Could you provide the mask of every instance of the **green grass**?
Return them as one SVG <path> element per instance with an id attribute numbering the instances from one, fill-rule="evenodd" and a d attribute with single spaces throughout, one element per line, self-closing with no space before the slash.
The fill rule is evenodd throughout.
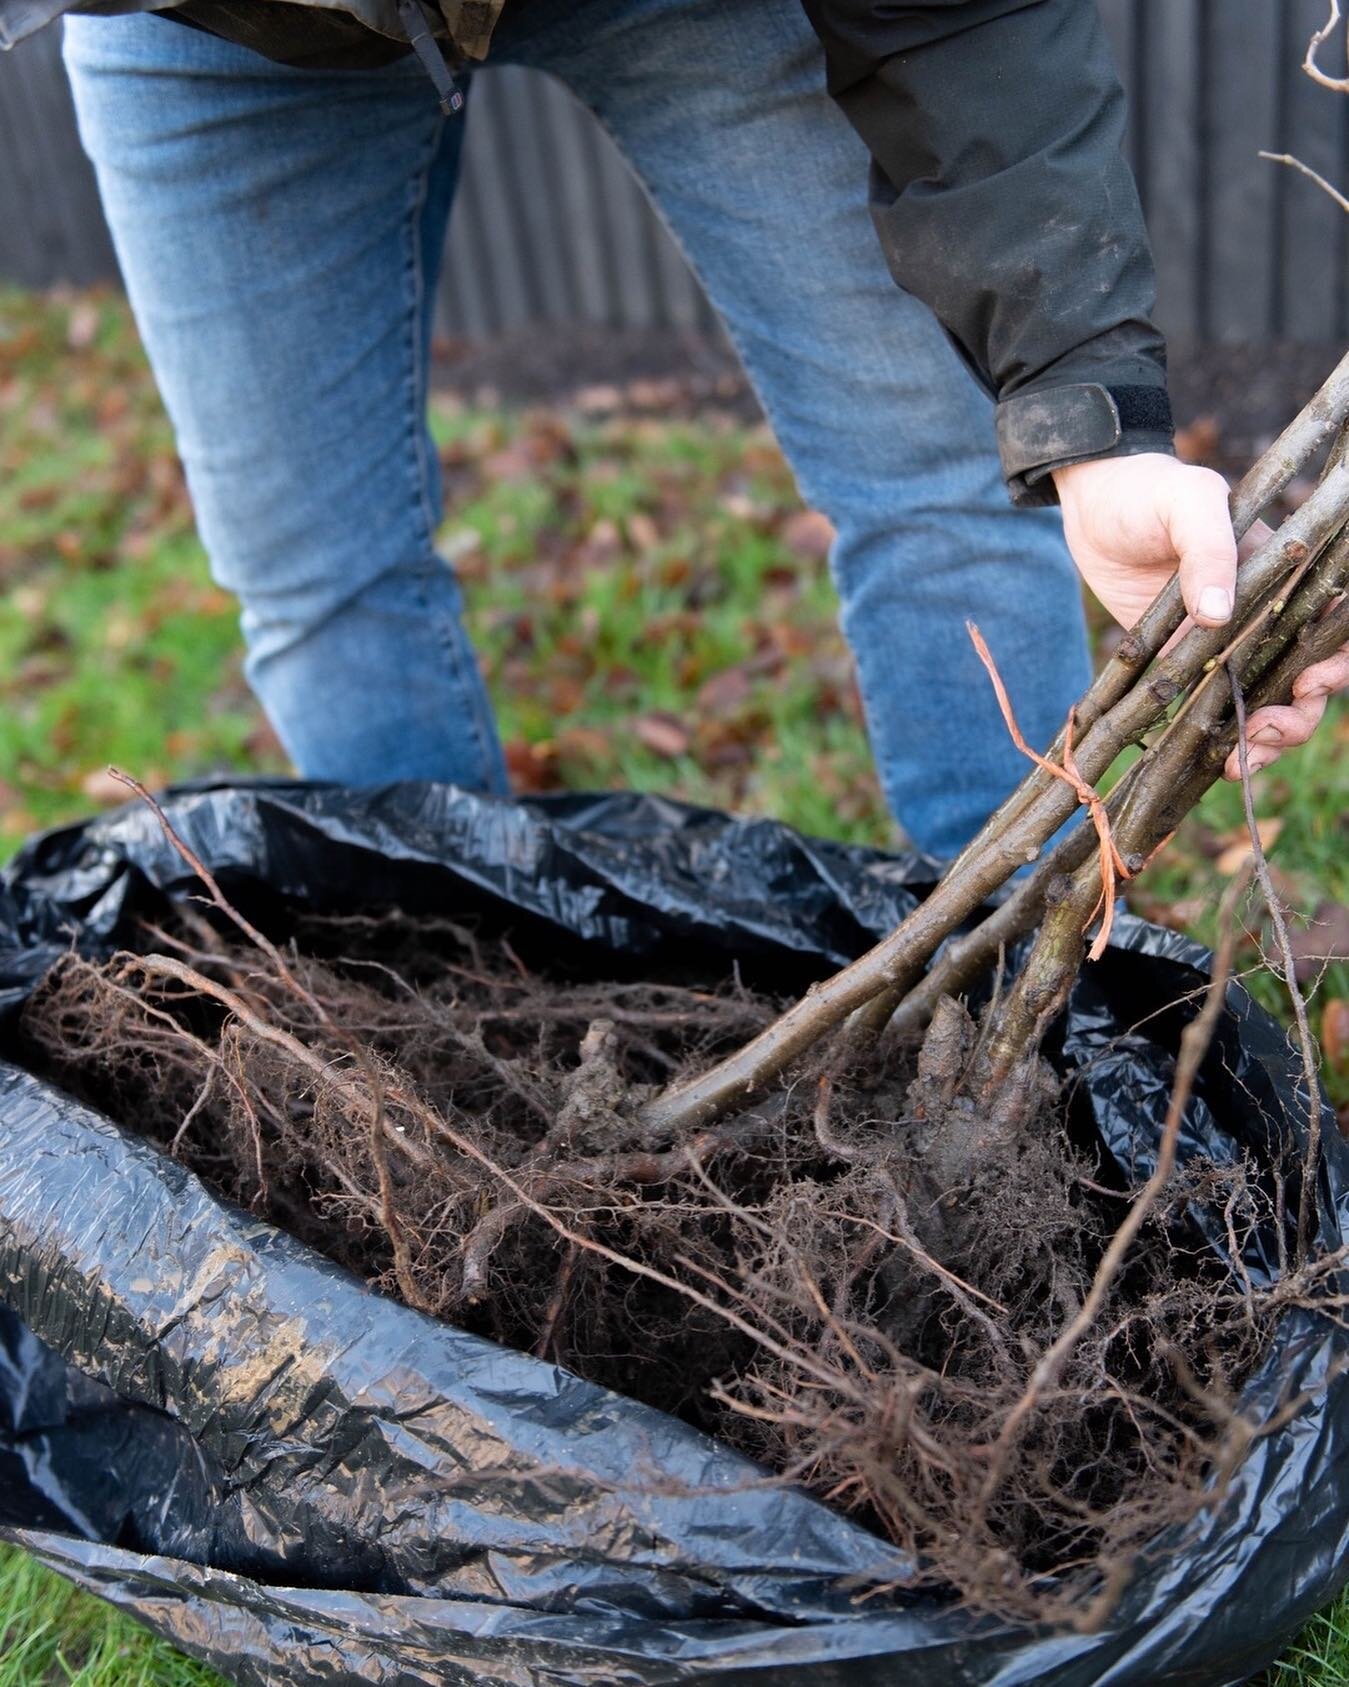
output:
<path id="1" fill-rule="evenodd" d="M 0 1687 L 147 1687 L 211 1687 L 220 1679 L 212 1672 L 153 1638 L 144 1628 L 40 1567 L 23 1555 L 11 1550 L 0 1555 Z"/>
<path id="2" fill-rule="evenodd" d="M 1338 1605 L 1320 1614 L 1311 1621 L 1277 1666 L 1266 1673 L 1262 1687 L 1337 1687 L 1349 1681 L 1349 1594 Z"/>
<path id="3" fill-rule="evenodd" d="M 465 587 L 468 620 L 487 667 L 513 777 L 520 788 L 627 786 L 780 817 L 808 831 L 876 844 L 893 840 L 867 752 L 849 661 L 838 633 L 817 522 L 802 517 L 789 474 L 766 432 L 722 422 L 601 421 L 556 413 L 494 414 L 439 401 L 433 416 L 453 517 L 443 536 Z M 118 794 L 102 773 L 111 760 L 151 783 L 225 769 L 278 770 L 285 762 L 241 681 L 234 605 L 210 583 L 165 421 L 123 303 L 109 294 L 50 299 L 0 291 L 0 859 L 35 829 L 82 815 Z M 93 1687 L 181 1687 L 215 1678 L 15 1552 L 0 1552 L 0 1687 L 76 1682 Z M 1349 716 L 1341 709 L 1314 744 L 1261 781 L 1261 810 L 1285 821 L 1272 858 L 1295 907 L 1349 901 Z M 1139 910 L 1207 937 L 1241 818 L 1238 792 L 1219 790 L 1130 894 Z M 1349 1601 L 1315 1621 L 1269 1680 L 1269 1687 L 1331 1687 L 1349 1680 Z M 1315 1005 L 1349 997 L 1349 966 L 1324 979 Z M 1337 1102 L 1349 1106 L 1349 1052 L 1326 1073 Z M 1277 1011 L 1276 984 L 1256 974 L 1251 985 Z"/>

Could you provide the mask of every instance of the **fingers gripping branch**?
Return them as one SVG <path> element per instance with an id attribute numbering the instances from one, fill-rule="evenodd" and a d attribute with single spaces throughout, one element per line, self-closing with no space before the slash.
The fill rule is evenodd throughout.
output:
<path id="1" fill-rule="evenodd" d="M 1187 611 L 1199 625 L 1214 627 L 1226 624 L 1233 612 L 1238 564 L 1238 546 L 1230 514 L 1228 485 L 1222 476 L 1210 470 L 1189 466 L 1183 480 L 1176 474 L 1164 480 L 1164 516 L 1170 541 L 1177 559 L 1180 588 Z"/>

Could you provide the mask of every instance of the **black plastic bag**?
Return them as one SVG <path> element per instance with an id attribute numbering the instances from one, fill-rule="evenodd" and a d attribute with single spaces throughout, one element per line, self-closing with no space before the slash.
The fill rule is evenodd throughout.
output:
<path id="1" fill-rule="evenodd" d="M 905 1682 L 926 1687 L 1167 1683 L 1228 1687 L 1264 1666 L 1349 1576 L 1349 1379 L 1327 1374 L 1347 1340 L 1304 1315 L 1290 1315 L 1246 1399 L 1260 1418 L 1305 1387 L 1307 1405 L 1254 1447 L 1223 1506 L 1150 1557 L 1101 1634 L 1031 1633 L 905 1592 L 902 1555 L 799 1492 L 758 1482 L 754 1466 L 678 1421 L 379 1298 L 274 1228 L 217 1201 L 183 1168 L 21 1070 L 0 1061 L 0 1316 L 0 1533 L 238 1681 L 519 1684 L 717 1682 L 796 1687 Z M 845 963 L 898 921 L 931 881 L 931 864 L 807 839 L 784 827 L 626 794 L 508 802 L 425 784 L 358 794 L 321 786 L 278 783 L 181 791 L 168 805 L 174 825 L 245 908 L 347 910 L 380 904 L 509 918 L 606 958 L 676 960 L 724 976 L 730 960 L 800 984 Z M 1128 916 L 1076 990 L 1061 1058 L 1089 1099 L 1102 1141 L 1135 1179 L 1146 1175 L 1161 1127 L 1178 1037 L 1205 977 L 1203 950 Z M 192 881 L 148 810 L 137 807 L 35 840 L 0 882 L 0 1026 L 70 941 L 98 954 Z M 1222 1158 L 1299 1128 L 1295 1062 L 1280 1029 L 1235 986 L 1188 1115 L 1182 1151 Z M 1336 1246 L 1349 1209 L 1346 1151 L 1329 1120 L 1318 1207 L 1323 1245 Z"/>

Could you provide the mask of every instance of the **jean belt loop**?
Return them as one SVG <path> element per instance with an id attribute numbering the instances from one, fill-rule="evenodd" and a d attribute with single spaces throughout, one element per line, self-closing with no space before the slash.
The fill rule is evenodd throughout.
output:
<path id="1" fill-rule="evenodd" d="M 421 0 L 395 0 L 413 50 L 436 89 L 441 110 L 448 116 L 457 115 L 464 106 L 464 93 L 455 85 L 453 76 L 443 54 L 428 25 L 427 11 Z"/>

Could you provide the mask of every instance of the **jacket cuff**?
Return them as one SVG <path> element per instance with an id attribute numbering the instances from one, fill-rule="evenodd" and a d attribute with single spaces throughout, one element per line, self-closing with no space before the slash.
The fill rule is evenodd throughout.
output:
<path id="1" fill-rule="evenodd" d="M 1081 383 L 1014 395 L 998 405 L 996 416 L 998 442 L 1004 475 L 1014 502 L 1020 505 L 1050 505 L 1058 501 L 1051 471 L 1080 461 L 1148 452 L 1173 452 L 1174 426 L 1166 388 L 1149 385 L 1112 385 Z"/>

